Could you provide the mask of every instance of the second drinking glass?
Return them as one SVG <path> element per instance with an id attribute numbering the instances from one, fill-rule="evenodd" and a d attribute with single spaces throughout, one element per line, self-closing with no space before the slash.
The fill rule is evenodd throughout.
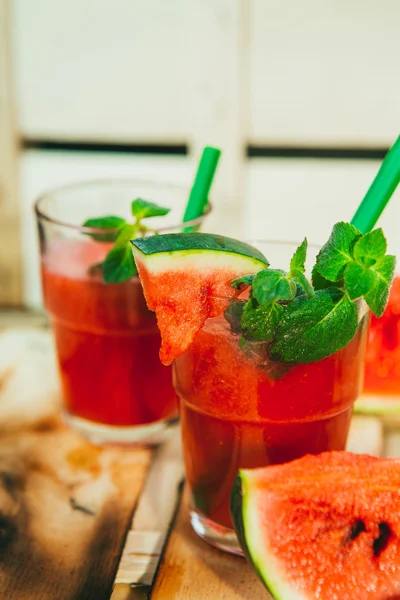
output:
<path id="1" fill-rule="evenodd" d="M 82 226 L 87 219 L 112 215 L 132 220 L 131 202 L 138 198 L 171 208 L 169 215 L 150 218 L 145 222 L 154 229 L 161 232 L 181 231 L 184 226 L 181 222 L 189 190 L 174 185 L 125 180 L 106 180 L 70 185 L 45 194 L 37 202 L 35 208 L 40 241 L 42 282 L 44 302 L 49 315 L 55 339 L 63 394 L 65 416 L 70 425 L 95 443 L 156 443 L 161 441 L 170 427 L 177 421 L 177 400 L 172 384 L 171 368 L 163 366 L 159 360 L 160 337 L 154 314 L 147 309 L 138 276 L 120 283 L 105 283 L 99 266 L 114 245 L 115 231 Z M 204 217 L 184 225 L 200 226 Z"/>

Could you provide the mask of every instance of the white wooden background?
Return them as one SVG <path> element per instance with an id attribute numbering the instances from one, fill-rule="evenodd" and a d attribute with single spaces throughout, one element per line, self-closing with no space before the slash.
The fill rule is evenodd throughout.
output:
<path id="1" fill-rule="evenodd" d="M 245 158 L 246 145 L 303 147 L 372 148 L 389 146 L 400 132 L 400 37 L 400 1 L 394 0 L 305 0 L 131 0 L 0 0 L 10 6 L 11 76 L 17 136 L 29 141 L 38 139 L 129 143 L 188 144 L 190 155 L 180 157 L 128 154 L 108 154 L 23 150 L 17 158 L 23 258 L 23 302 L 31 306 L 40 306 L 36 240 L 31 206 L 35 196 L 50 185 L 102 175 L 144 176 L 190 182 L 202 145 L 219 145 L 224 151 L 214 190 L 215 211 L 209 228 L 234 236 L 300 238 L 305 235 L 318 242 L 324 241 L 334 220 L 350 219 L 379 166 L 379 160 Z M 394 251 L 400 251 L 400 193 L 396 194 L 382 220 Z"/>

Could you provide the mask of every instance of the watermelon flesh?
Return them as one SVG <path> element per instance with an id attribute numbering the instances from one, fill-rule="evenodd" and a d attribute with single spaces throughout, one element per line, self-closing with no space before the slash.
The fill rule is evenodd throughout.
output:
<path id="1" fill-rule="evenodd" d="M 287 464 L 241 471 L 232 492 L 231 503 L 232 518 L 243 550 L 274 598 L 282 600 L 400 600 L 400 460 L 378 458 L 344 452 L 328 452 L 315 456 L 309 455 Z"/>
<path id="2" fill-rule="evenodd" d="M 229 300 L 237 297 L 242 292 L 231 287 L 230 282 L 234 279 L 243 275 L 255 273 L 267 267 L 268 263 L 257 250 L 229 238 L 207 234 L 176 234 L 133 240 L 133 252 L 148 308 L 155 312 L 162 339 L 160 359 L 163 364 L 168 365 L 181 354 L 186 351 L 208 318 L 219 316 L 229 304 Z M 216 244 L 211 244 L 209 248 L 182 249 L 177 243 L 189 245 L 190 239 L 199 240 L 229 240 L 233 247 L 237 244 L 238 252 L 228 251 Z M 176 246 L 176 250 L 166 250 L 163 246 L 172 239 L 172 247 Z M 148 247 L 152 250 L 145 254 L 142 250 Z M 242 255 L 243 249 L 250 255 Z"/>
<path id="3" fill-rule="evenodd" d="M 218 316 L 228 305 L 228 299 L 224 302 L 221 298 L 232 299 L 239 295 L 240 291 L 232 289 L 230 282 L 237 276 L 237 272 L 230 269 L 202 271 L 200 275 L 196 268 L 185 268 L 185 271 L 171 270 L 155 274 L 149 271 L 144 264 L 136 260 L 138 271 L 141 279 L 148 308 L 156 312 L 158 325 L 161 333 L 162 343 L 160 350 L 160 359 L 163 364 L 168 365 L 188 348 L 197 332 L 201 329 L 208 318 Z"/>

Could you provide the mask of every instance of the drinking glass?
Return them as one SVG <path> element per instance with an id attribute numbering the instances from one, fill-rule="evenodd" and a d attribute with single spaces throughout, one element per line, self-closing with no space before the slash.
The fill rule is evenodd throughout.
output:
<path id="1" fill-rule="evenodd" d="M 206 541 L 223 550 L 238 554 L 242 553 L 233 530 L 229 509 L 231 490 L 239 469 L 260 467 L 289 461 L 306 454 L 345 449 L 353 405 L 361 390 L 368 323 L 368 314 L 365 304 L 359 302 L 359 328 L 348 345 L 330 356 L 314 363 L 293 365 L 270 361 L 266 342 L 248 341 L 243 348 L 239 341 L 242 334 L 233 332 L 223 314 L 215 318 L 208 319 L 188 350 L 174 362 L 174 386 L 180 399 L 180 415 L 186 476 L 190 492 L 190 516 L 193 529 Z M 273 268 L 285 268 L 298 245 L 286 243 L 251 243 L 264 253 Z M 313 265 L 317 249 L 309 248 L 309 260 Z"/>
<path id="2" fill-rule="evenodd" d="M 73 428 L 95 443 L 144 444 L 160 443 L 177 420 L 177 400 L 172 383 L 172 370 L 159 362 L 160 336 L 154 314 L 147 309 L 138 276 L 122 283 L 104 283 L 99 265 L 114 243 L 99 240 L 97 236 L 105 231 L 82 226 L 88 218 L 115 215 L 132 220 L 130 209 L 132 199 L 141 198 L 172 209 L 167 216 L 151 218 L 147 223 L 159 232 L 180 232 L 183 226 L 181 222 L 189 190 L 172 184 L 127 180 L 100 180 L 69 185 L 46 193 L 37 200 L 35 208 L 40 244 L 43 297 L 55 339 L 64 404 L 64 417 Z M 199 227 L 210 210 L 209 204 L 205 215 L 184 225 Z"/>

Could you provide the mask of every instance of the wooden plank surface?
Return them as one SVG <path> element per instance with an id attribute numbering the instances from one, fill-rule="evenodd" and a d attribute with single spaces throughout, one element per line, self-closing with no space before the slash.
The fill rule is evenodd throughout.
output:
<path id="1" fill-rule="evenodd" d="M 178 485 L 184 474 L 179 431 L 177 427 L 170 440 L 158 448 L 155 454 L 144 489 L 140 497 L 134 516 L 131 528 L 128 534 L 116 579 L 116 584 L 131 584 L 148 586 L 152 584 L 168 530 L 176 508 Z"/>
<path id="2" fill-rule="evenodd" d="M 400 17 L 400 4 L 395 0 L 373 1 L 353 0 L 349 2 L 322 2 L 318 0 L 303 0 L 303 2 L 252 0 L 248 2 L 249 10 L 248 82 L 246 86 L 249 92 L 247 139 L 254 144 L 300 146 L 373 147 L 393 143 L 399 129 L 398 99 L 400 91 L 400 81 L 391 74 L 397 71 L 399 54 L 398 39 L 398 25 Z M 324 207 L 328 204 L 324 195 Z"/>
<path id="3" fill-rule="evenodd" d="M 162 549 L 178 499 L 178 482 L 182 479 L 183 469 L 179 436 L 175 435 L 152 456 L 148 450 L 99 449 L 85 442 L 60 423 L 58 387 L 53 348 L 49 332 L 24 326 L 24 318 L 20 323 L 15 312 L 12 321 L 15 328 L 0 333 L 0 598 L 43 600 L 84 599 L 138 600 L 209 600 L 270 599 L 269 595 L 245 561 L 213 549 L 200 540 L 190 528 L 186 496 L 180 502 L 165 548 Z M 400 434 L 396 428 L 375 417 L 353 417 L 348 447 L 351 451 L 398 456 L 400 452 Z M 37 324 L 37 315 L 31 323 Z"/>
<path id="4" fill-rule="evenodd" d="M 192 530 L 190 526 L 187 505 L 187 493 L 184 492 L 177 517 L 155 580 L 153 591 L 150 596 L 151 600 L 267 600 L 271 597 L 264 588 L 249 564 L 242 558 L 229 555 L 213 548 L 204 543 Z"/>
<path id="5" fill-rule="evenodd" d="M 104 600 L 110 598 L 116 571 L 136 502 L 144 482 L 151 458 L 150 450 L 102 449 L 89 444 L 62 424 L 59 415 L 58 387 L 51 337 L 44 331 L 21 329 L 0 334 L 0 598 L 20 600 Z"/>
<path id="6" fill-rule="evenodd" d="M 0 305 L 20 305 L 22 301 L 22 288 L 19 210 L 17 163 L 18 143 L 14 113 L 14 105 L 12 91 L 10 37 L 11 33 L 10 18 L 10 0 L 0 0 Z"/>

